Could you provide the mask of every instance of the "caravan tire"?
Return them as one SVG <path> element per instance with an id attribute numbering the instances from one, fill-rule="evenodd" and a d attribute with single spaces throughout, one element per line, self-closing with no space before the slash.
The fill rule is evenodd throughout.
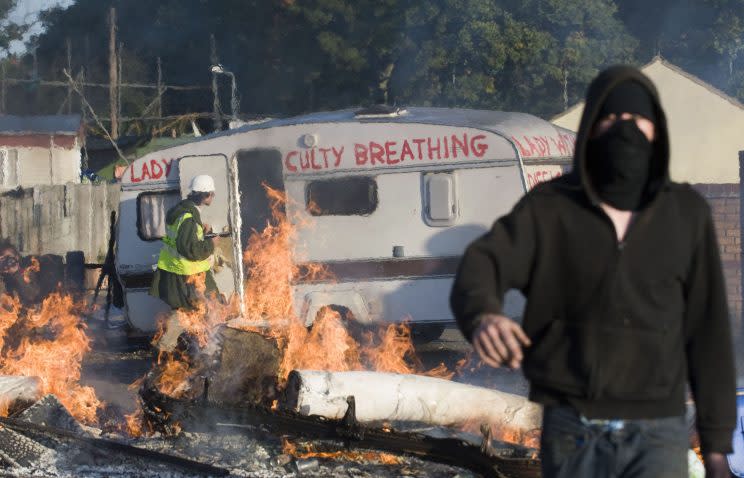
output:
<path id="1" fill-rule="evenodd" d="M 445 329 L 445 325 L 441 324 L 418 324 L 411 326 L 411 333 L 412 341 L 416 344 L 427 344 L 440 338 Z"/>
<path id="2" fill-rule="evenodd" d="M 314 323 L 322 317 L 328 309 L 339 314 L 340 318 L 346 329 L 355 341 L 362 343 L 365 333 L 371 330 L 369 326 L 361 323 L 354 316 L 350 309 L 344 306 L 332 304 L 320 308 L 312 324 L 307 329 L 312 329 Z"/>

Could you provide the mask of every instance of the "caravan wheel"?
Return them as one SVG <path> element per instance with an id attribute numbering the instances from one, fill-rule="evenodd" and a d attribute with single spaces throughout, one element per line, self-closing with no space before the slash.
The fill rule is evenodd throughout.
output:
<path id="1" fill-rule="evenodd" d="M 319 309 L 314 321 L 307 328 L 311 330 L 315 323 L 329 313 L 334 314 L 338 314 L 342 322 L 349 333 L 355 341 L 362 343 L 365 333 L 371 330 L 370 326 L 360 323 L 348 307 L 332 304 L 330 305 L 324 306 Z"/>
<path id="2" fill-rule="evenodd" d="M 440 338 L 445 329 L 445 324 L 416 324 L 411 326 L 411 335 L 412 339 L 415 344 L 426 344 L 431 342 Z"/>

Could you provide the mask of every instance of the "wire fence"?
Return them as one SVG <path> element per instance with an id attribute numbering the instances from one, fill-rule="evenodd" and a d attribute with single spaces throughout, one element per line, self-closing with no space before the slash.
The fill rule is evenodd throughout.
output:
<path id="1" fill-rule="evenodd" d="M 84 70 L 80 69 L 74 76 L 65 80 L 34 78 L 33 73 L 25 75 L 14 72 L 16 76 L 7 75 L 4 67 L 0 71 L 0 114 L 33 115 L 81 114 L 86 124 L 92 126 L 91 131 L 101 130 L 99 122 L 103 122 L 109 130 L 114 116 L 119 123 L 120 135 L 138 135 L 161 130 L 166 122 L 178 130 L 185 130 L 193 120 L 221 121 L 229 116 L 218 107 L 216 112 L 213 85 L 176 85 L 163 83 L 121 82 L 112 90 L 110 83 L 86 80 Z M 116 109 L 112 115 L 111 100 L 112 91 L 116 96 Z M 17 76 L 31 76 L 31 78 L 21 78 Z"/>

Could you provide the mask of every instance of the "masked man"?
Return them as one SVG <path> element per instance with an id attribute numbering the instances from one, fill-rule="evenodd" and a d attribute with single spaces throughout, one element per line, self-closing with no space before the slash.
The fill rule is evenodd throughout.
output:
<path id="1" fill-rule="evenodd" d="M 573 173 L 534 188 L 485 235 L 467 247 L 451 295 L 451 306 L 461 328 L 487 365 L 524 366 L 532 400 L 544 404 L 541 456 L 544 478 L 680 478 L 687 477 L 688 432 L 685 420 L 686 388 L 688 381 L 697 406 L 697 424 L 708 477 L 729 476 L 724 453 L 730 452 L 735 416 L 735 379 L 726 295 L 713 221 L 707 202 L 688 185 L 669 181 L 669 146 L 666 120 L 654 85 L 637 69 L 621 66 L 604 71 L 591 83 L 577 138 Z M 501 314 L 504 294 L 510 288 L 520 289 L 528 298 L 522 326 Z"/>

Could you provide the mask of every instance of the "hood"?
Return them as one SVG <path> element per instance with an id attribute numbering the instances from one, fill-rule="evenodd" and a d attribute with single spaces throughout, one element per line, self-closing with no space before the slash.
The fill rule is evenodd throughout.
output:
<path id="1" fill-rule="evenodd" d="M 636 81 L 646 88 L 653 98 L 656 112 L 656 136 L 649 180 L 644 193 L 643 204 L 648 204 L 669 180 L 669 143 L 667 121 L 659 99 L 658 92 L 649 78 L 644 75 L 641 71 L 634 67 L 621 65 L 611 67 L 601 72 L 590 85 L 587 94 L 585 106 L 577 135 L 574 157 L 574 170 L 579 176 L 582 187 L 592 202 L 597 204 L 601 201 L 591 182 L 587 168 L 587 143 L 602 106 L 610 91 L 622 82 L 629 80 Z"/>
<path id="2" fill-rule="evenodd" d="M 201 224 L 200 214 L 198 209 L 194 202 L 190 200 L 185 199 L 172 208 L 167 212 L 166 219 L 166 224 L 174 224 L 183 214 L 187 213 L 191 213 L 197 222 L 197 223 Z"/>

